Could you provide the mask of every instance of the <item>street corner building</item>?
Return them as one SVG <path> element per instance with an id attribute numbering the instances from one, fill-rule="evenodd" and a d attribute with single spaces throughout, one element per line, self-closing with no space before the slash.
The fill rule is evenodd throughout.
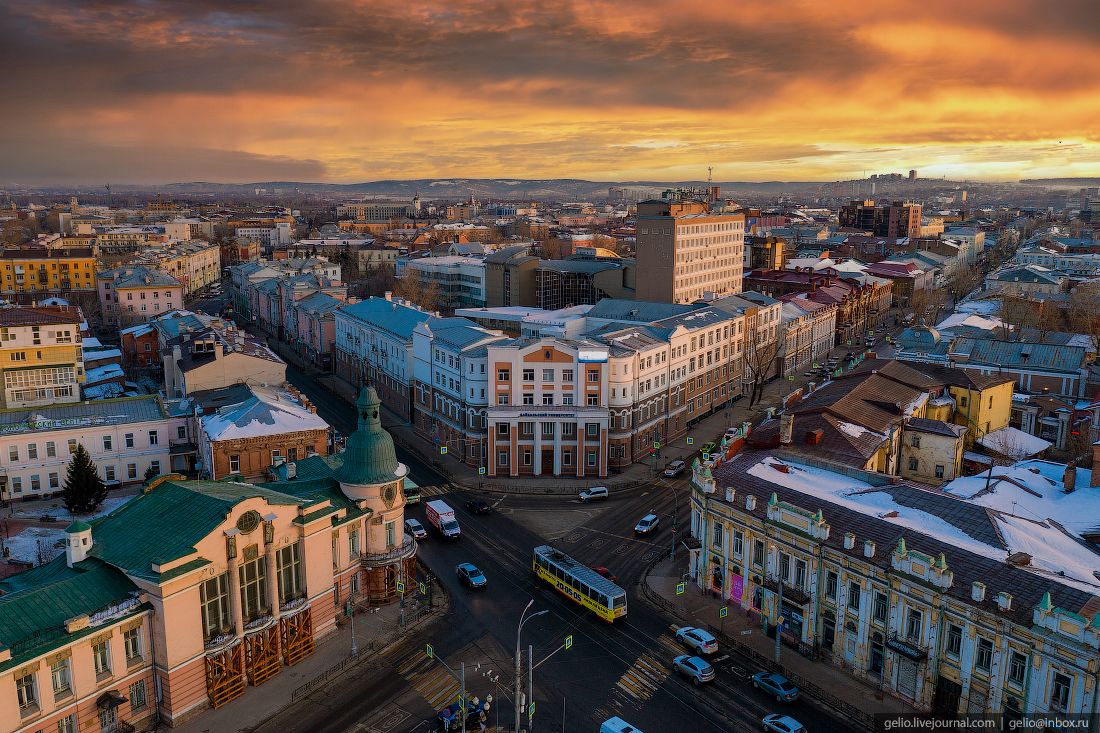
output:
<path id="1" fill-rule="evenodd" d="M 173 727 L 212 706 L 217 708 L 312 654 L 316 640 L 336 630 L 337 619 L 349 603 L 383 604 L 398 600 L 398 582 L 415 574 L 416 542 L 403 534 L 407 468 L 397 461 L 391 437 L 380 427 L 377 394 L 367 387 L 358 399 L 359 426 L 340 456 L 314 456 L 272 467 L 266 482 L 190 480 L 174 473 L 147 481 L 140 494 L 110 514 L 91 523 L 75 522 L 65 531 L 65 556 L 0 582 L 0 732 L 134 730 L 159 722 Z"/>
<path id="2" fill-rule="evenodd" d="M 1100 562 L 1094 543 L 1100 497 L 1084 486 L 1087 471 L 1036 459 L 1001 469 L 998 476 L 959 477 L 936 488 L 804 452 L 747 450 L 722 463 L 695 461 L 691 487 L 691 534 L 683 541 L 689 551 L 691 576 L 699 587 L 762 624 L 770 636 L 779 625 L 782 642 L 806 658 L 835 666 L 882 692 L 941 717 L 996 713 L 1015 720 L 1026 714 L 1057 717 L 1095 714 L 1100 653 L 1100 603 L 1095 572 Z"/>

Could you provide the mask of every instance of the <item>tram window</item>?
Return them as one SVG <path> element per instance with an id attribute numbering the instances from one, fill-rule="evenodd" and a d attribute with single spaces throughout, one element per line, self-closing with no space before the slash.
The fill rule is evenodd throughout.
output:
<path id="1" fill-rule="evenodd" d="M 625 594 L 621 596 L 618 596 L 613 599 L 614 603 L 614 608 L 621 608 L 625 606 L 626 602 Z"/>

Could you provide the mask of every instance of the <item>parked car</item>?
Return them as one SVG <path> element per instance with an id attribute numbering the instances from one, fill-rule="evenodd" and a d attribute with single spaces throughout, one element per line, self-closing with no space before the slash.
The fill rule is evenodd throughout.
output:
<path id="1" fill-rule="evenodd" d="M 456 573 L 459 579 L 471 588 L 479 588 L 487 585 L 487 580 L 482 571 L 470 563 L 462 563 L 456 567 Z"/>
<path id="2" fill-rule="evenodd" d="M 605 578 L 613 583 L 617 583 L 617 578 L 610 570 L 605 567 L 599 566 L 588 566 L 593 570 Z"/>
<path id="3" fill-rule="evenodd" d="M 727 440 L 731 440 L 737 437 L 740 429 L 735 427 L 729 427 L 725 432 L 723 437 Z"/>
<path id="4" fill-rule="evenodd" d="M 425 529 L 418 520 L 410 518 L 404 522 L 405 533 L 410 535 L 415 539 L 419 541 L 427 538 L 427 533 Z"/>
<path id="5" fill-rule="evenodd" d="M 700 628 L 687 626 L 681 628 L 676 631 L 676 637 L 679 642 L 692 649 L 699 655 L 712 654 L 718 650 L 718 644 L 716 638 L 708 632 Z"/>
<path id="6" fill-rule="evenodd" d="M 579 492 L 578 497 L 582 503 L 590 500 L 603 499 L 607 499 L 609 495 L 608 489 L 605 487 L 593 487 Z"/>
<path id="7" fill-rule="evenodd" d="M 466 505 L 467 509 L 476 514 L 487 514 L 491 512 L 491 506 L 483 500 L 476 499 L 467 501 Z"/>
<path id="8" fill-rule="evenodd" d="M 714 668 L 698 656 L 685 655 L 681 655 L 674 658 L 673 665 L 676 671 L 692 679 L 693 684 L 698 685 L 702 683 L 712 681 L 715 677 Z"/>
<path id="9" fill-rule="evenodd" d="M 653 514 L 648 514 L 639 521 L 635 528 L 635 532 L 639 534 L 647 534 L 656 529 L 659 523 L 659 518 Z"/>
<path id="10" fill-rule="evenodd" d="M 773 714 L 763 717 L 763 730 L 772 733 L 805 733 L 806 729 L 796 720 L 789 716 Z"/>
<path id="11" fill-rule="evenodd" d="M 671 461 L 665 468 L 664 473 L 664 477 L 676 477 L 682 474 L 686 467 L 686 463 L 681 460 Z"/>
<path id="12" fill-rule="evenodd" d="M 775 673 L 761 672 L 752 676 L 753 686 L 774 695 L 779 702 L 789 702 L 798 699 L 799 692 L 796 686 L 784 677 Z"/>
<path id="13" fill-rule="evenodd" d="M 850 360 L 854 358 L 854 353 L 850 351 L 845 354 L 844 359 L 845 360 Z"/>

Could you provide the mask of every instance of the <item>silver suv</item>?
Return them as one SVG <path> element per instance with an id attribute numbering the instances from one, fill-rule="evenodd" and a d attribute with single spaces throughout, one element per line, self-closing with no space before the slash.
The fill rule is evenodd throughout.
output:
<path id="1" fill-rule="evenodd" d="M 577 495 L 581 502 L 586 502 L 590 500 L 603 499 L 608 498 L 609 494 L 607 487 L 593 487 L 582 491 Z"/>

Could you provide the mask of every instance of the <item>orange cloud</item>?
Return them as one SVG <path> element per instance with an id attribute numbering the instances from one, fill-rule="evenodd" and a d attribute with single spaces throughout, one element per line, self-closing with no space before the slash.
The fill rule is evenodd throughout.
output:
<path id="1" fill-rule="evenodd" d="M 301 179 L 346 182 L 384 178 L 453 177 L 580 177 L 601 180 L 697 180 L 710 165 L 720 180 L 835 180 L 877 171 L 919 170 L 930 175 L 1001 179 L 1047 175 L 1100 175 L 1100 141 L 1095 123 L 1100 111 L 1100 80 L 1088 70 L 1100 67 L 1100 11 L 1095 3 L 902 1 L 880 3 L 775 1 L 654 3 L 566 0 L 496 4 L 426 0 L 412 7 L 396 0 L 239 3 L 205 0 L 11 0 L 0 7 L 0 64 L 35 95 L 0 115 L 0 179 L 24 182 L 99 181 L 103 170 L 131 181 Z M 195 172 L 198 160 L 211 167 L 209 176 Z"/>

